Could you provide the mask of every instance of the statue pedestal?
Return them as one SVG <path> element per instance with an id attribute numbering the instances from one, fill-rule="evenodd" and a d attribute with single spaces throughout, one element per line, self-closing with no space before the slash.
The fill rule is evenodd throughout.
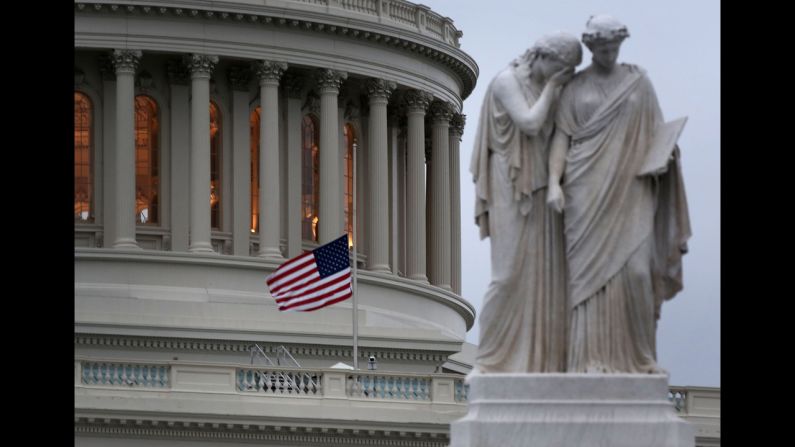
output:
<path id="1" fill-rule="evenodd" d="M 552 447 L 586 446 L 593 447 L 694 447 L 694 430 L 691 425 L 677 416 L 672 403 L 668 399 L 668 380 L 666 375 L 613 374 L 555 374 L 482 374 L 469 376 L 468 412 L 465 417 L 451 424 L 451 447 L 509 447 L 513 446 Z"/>

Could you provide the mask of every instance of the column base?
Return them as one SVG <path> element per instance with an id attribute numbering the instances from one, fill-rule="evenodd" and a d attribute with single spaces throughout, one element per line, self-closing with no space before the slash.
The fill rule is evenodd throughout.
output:
<path id="1" fill-rule="evenodd" d="M 210 242 L 196 242 L 198 243 L 191 244 L 188 251 L 192 253 L 215 253 L 212 246 Z"/>
<path id="2" fill-rule="evenodd" d="M 378 264 L 380 265 L 369 266 L 368 265 L 367 270 L 371 272 L 382 273 L 391 274 L 392 272 L 389 265 L 385 264 Z"/>
<path id="3" fill-rule="evenodd" d="M 257 256 L 260 258 L 264 258 L 269 260 L 280 261 L 286 260 L 285 259 L 281 252 L 278 248 L 272 247 L 267 247 L 260 251 Z"/>
<path id="4" fill-rule="evenodd" d="M 113 242 L 112 249 L 118 249 L 139 250 L 143 250 L 137 243 L 136 239 L 125 238 L 121 238 Z"/>
<path id="5" fill-rule="evenodd" d="M 415 281 L 425 284 L 430 285 L 430 283 L 426 275 L 420 274 L 415 274 L 413 275 L 409 275 L 408 278 Z"/>
<path id="6" fill-rule="evenodd" d="M 668 377 L 663 375 L 619 374 L 552 374 L 473 374 L 466 380 L 469 384 L 467 416 L 451 424 L 451 447 L 524 446 L 544 447 L 559 446 L 632 447 L 693 447 L 695 443 L 694 427 L 676 415 L 673 405 L 668 399 Z"/>

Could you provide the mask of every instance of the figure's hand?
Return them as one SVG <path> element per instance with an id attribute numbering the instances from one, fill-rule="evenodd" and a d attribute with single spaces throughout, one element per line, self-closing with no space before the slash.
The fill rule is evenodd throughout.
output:
<path id="1" fill-rule="evenodd" d="M 547 195 L 547 204 L 550 208 L 559 213 L 562 213 L 564 208 L 565 202 L 564 195 L 561 186 L 558 184 L 553 183 L 548 186 Z"/>
<path id="2" fill-rule="evenodd" d="M 561 70 L 557 72 L 550 77 L 548 82 L 554 87 L 559 87 L 565 84 L 570 81 L 574 74 L 574 67 L 570 67 Z"/>

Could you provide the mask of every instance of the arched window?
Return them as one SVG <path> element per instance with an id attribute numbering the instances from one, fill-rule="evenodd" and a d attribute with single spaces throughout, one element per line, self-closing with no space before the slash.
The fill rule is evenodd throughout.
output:
<path id="1" fill-rule="evenodd" d="M 251 233 L 257 233 L 259 228 L 259 159 L 260 123 L 261 107 L 257 106 L 255 110 L 251 112 L 250 119 L 250 148 L 251 154 L 250 158 L 251 170 L 251 184 L 250 188 L 251 192 L 251 222 L 250 229 Z"/>
<path id="2" fill-rule="evenodd" d="M 355 131 L 352 125 L 349 123 L 344 126 L 345 148 L 346 148 L 344 173 L 345 183 L 345 228 L 348 235 L 349 247 L 352 247 L 353 243 L 353 184 L 354 180 L 353 175 L 353 156 L 357 141 Z"/>
<path id="3" fill-rule="evenodd" d="M 304 240 L 318 241 L 319 179 L 319 138 L 318 127 L 315 117 L 306 114 L 302 122 L 302 236 Z"/>
<path id="4" fill-rule="evenodd" d="M 155 100 L 149 96 L 138 94 L 135 98 L 135 133 L 136 167 L 136 222 L 140 224 L 159 224 L 159 219 L 159 125 L 158 106 Z"/>
<path id="5" fill-rule="evenodd" d="M 210 169 L 211 191 L 210 195 L 211 215 L 211 229 L 220 230 L 221 222 L 220 210 L 221 198 L 220 167 L 221 159 L 221 119 L 220 110 L 215 102 L 211 101 L 209 106 L 210 108 L 210 138 L 211 160 Z"/>
<path id="6" fill-rule="evenodd" d="M 75 109 L 74 116 L 74 170 L 74 209 L 75 221 L 81 223 L 90 223 L 94 221 L 93 197 L 93 171 L 92 167 L 93 155 L 92 123 L 93 117 L 92 103 L 86 94 L 75 91 L 74 96 Z"/>

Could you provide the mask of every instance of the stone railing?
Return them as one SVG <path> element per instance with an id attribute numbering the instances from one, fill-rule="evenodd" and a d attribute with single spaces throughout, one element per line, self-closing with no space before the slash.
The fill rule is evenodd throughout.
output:
<path id="1" fill-rule="evenodd" d="M 157 6 L 182 8 L 186 11 L 197 10 L 199 15 L 206 11 L 229 11 L 226 13 L 254 12 L 258 9 L 278 11 L 282 14 L 289 9 L 323 12 L 331 15 L 354 18 L 366 21 L 370 21 L 413 31 L 433 39 L 460 49 L 460 37 L 464 34 L 453 26 L 453 21 L 432 11 L 427 6 L 413 3 L 403 0 L 269 0 L 262 6 L 238 0 L 222 0 L 218 1 L 202 0 L 195 0 L 188 6 L 185 1 L 173 0 L 146 0 L 142 1 L 130 0 L 123 2 L 124 6 L 109 0 L 75 0 L 78 11 L 107 9 L 113 12 L 125 8 L 134 8 L 140 5 L 145 13 L 153 13 L 158 10 Z M 213 13 L 213 17 L 219 14 Z"/>
<path id="2" fill-rule="evenodd" d="M 343 398 L 361 400 L 401 401 L 456 404 L 466 404 L 465 388 L 462 375 L 449 374 L 382 373 L 333 369 L 317 369 L 206 364 L 179 362 L 131 362 L 79 359 L 75 361 L 75 384 L 84 387 L 115 387 L 168 389 L 178 391 L 207 391 L 285 397 Z"/>
<path id="3" fill-rule="evenodd" d="M 170 388 L 170 367 L 166 365 L 105 362 L 84 361 L 79 363 L 79 383 L 88 386 L 112 386 L 158 388 Z"/>

